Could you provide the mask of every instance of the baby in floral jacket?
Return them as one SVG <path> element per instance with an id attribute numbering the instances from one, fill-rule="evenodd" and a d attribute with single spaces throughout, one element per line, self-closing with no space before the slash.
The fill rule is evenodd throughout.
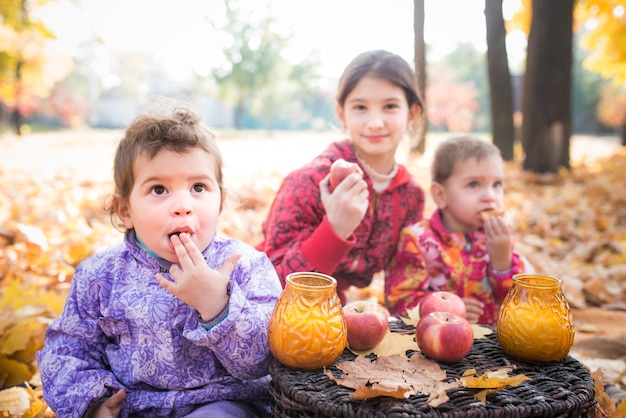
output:
<path id="1" fill-rule="evenodd" d="M 385 285 L 385 302 L 392 315 L 406 315 L 408 309 L 415 308 L 426 293 L 436 291 L 448 291 L 461 295 L 466 305 L 468 322 L 495 325 L 498 307 L 511 286 L 513 274 L 534 271 L 528 260 L 516 251 L 511 231 L 503 216 L 504 180 L 504 166 L 499 150 L 493 144 L 472 136 L 456 136 L 443 141 L 437 148 L 431 168 L 432 179 L 431 194 L 437 208 L 430 218 L 406 227 L 401 232 L 397 251 L 386 272 Z"/>

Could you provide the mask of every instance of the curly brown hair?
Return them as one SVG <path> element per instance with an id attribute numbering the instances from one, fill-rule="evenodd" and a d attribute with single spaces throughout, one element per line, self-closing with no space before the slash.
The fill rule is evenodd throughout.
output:
<path id="1" fill-rule="evenodd" d="M 128 202 L 135 181 L 133 169 L 135 160 L 141 155 L 146 156 L 150 159 L 154 158 L 160 151 L 166 150 L 181 154 L 196 148 L 206 151 L 215 158 L 216 177 L 220 190 L 224 195 L 223 174 L 223 159 L 214 134 L 207 126 L 203 124 L 201 114 L 186 103 L 174 103 L 173 105 L 166 101 L 156 102 L 150 110 L 134 119 L 127 128 L 124 136 L 119 143 L 116 150 L 113 165 L 114 195 L 105 202 L 105 210 L 109 215 L 114 226 L 120 226 L 116 222 L 116 202 Z"/>

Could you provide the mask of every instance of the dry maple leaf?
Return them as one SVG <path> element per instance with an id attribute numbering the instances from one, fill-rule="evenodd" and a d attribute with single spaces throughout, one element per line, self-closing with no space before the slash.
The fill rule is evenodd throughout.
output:
<path id="1" fill-rule="evenodd" d="M 419 305 L 415 306 L 415 307 L 407 309 L 406 312 L 407 316 L 402 318 L 402 321 L 408 325 L 416 326 L 419 321 L 420 317 L 419 312 Z"/>
<path id="2" fill-rule="evenodd" d="M 464 386 L 473 389 L 483 389 L 475 394 L 474 398 L 478 400 L 484 405 L 486 404 L 488 395 L 496 392 L 510 386 L 518 386 L 521 382 L 532 379 L 523 374 L 512 376 L 508 374 L 517 368 L 513 365 L 510 366 L 505 366 L 487 370 L 483 374 L 478 375 L 475 369 L 470 369 L 464 372 L 460 379 Z"/>
<path id="3" fill-rule="evenodd" d="M 425 357 L 420 353 L 416 353 L 410 358 L 400 355 L 396 355 L 380 357 L 374 360 L 358 355 L 353 361 L 344 361 L 337 364 L 337 368 L 342 371 L 342 377 L 335 377 L 331 371 L 325 370 L 327 376 L 338 384 L 356 390 L 352 394 L 353 399 L 366 399 L 381 396 L 387 396 L 402 399 L 418 394 L 428 395 L 428 404 L 432 407 L 436 407 L 448 401 L 447 390 L 459 387 L 461 384 L 459 380 L 447 381 L 446 374 L 437 363 Z"/>
<path id="4" fill-rule="evenodd" d="M 484 339 L 489 335 L 493 333 L 493 329 L 486 326 L 484 326 L 476 324 L 472 324 L 471 326 L 473 331 L 474 339 Z"/>
<path id="5" fill-rule="evenodd" d="M 461 381 L 469 388 L 495 389 L 500 390 L 508 386 L 518 386 L 521 382 L 532 379 L 523 374 L 511 376 L 508 374 L 516 369 L 515 365 L 505 366 L 494 369 L 489 369 L 479 376 L 474 369 L 467 370 L 461 378 Z"/>

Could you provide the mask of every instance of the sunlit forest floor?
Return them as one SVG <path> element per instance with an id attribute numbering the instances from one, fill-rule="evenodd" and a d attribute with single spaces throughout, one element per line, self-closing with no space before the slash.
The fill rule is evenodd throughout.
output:
<path id="1" fill-rule="evenodd" d="M 17 396 L 27 408 L 20 416 L 42 416 L 45 410 L 37 380 L 34 353 L 41 347 L 46 326 L 60 311 L 76 264 L 94 252 L 120 240 L 122 234 L 113 228 L 102 210 L 103 199 L 112 191 L 111 166 L 115 145 L 122 135 L 122 131 L 84 131 L 67 133 L 37 134 L 20 138 L 9 135 L 0 136 L 0 337 L 0 388 L 18 385 L 27 394 L 0 390 L 0 413 L 4 397 Z M 517 244 L 540 271 L 563 278 L 565 294 L 572 308 L 576 327 L 576 343 L 571 353 L 590 368 L 597 378 L 626 390 L 626 186 L 626 151 L 615 138 L 573 137 L 571 146 L 572 170 L 553 175 L 538 176 L 521 171 L 521 157 L 507 164 L 506 203 L 508 217 L 515 231 Z M 221 231 L 254 245 L 260 240 L 261 224 L 283 176 L 321 152 L 330 142 L 342 138 L 341 132 L 307 133 L 222 132 L 218 135 L 225 162 L 225 177 L 230 193 L 220 224 Z M 405 164 L 427 191 L 430 179 L 428 169 L 432 150 L 441 136 L 429 136 L 427 152 L 420 156 L 410 155 L 405 142 L 398 153 L 398 160 Z M 378 279 L 367 289 L 352 291 L 351 298 L 381 297 L 382 285 Z M 27 380 L 32 382 L 34 390 L 22 387 Z M 429 199 L 426 214 L 434 207 Z"/>

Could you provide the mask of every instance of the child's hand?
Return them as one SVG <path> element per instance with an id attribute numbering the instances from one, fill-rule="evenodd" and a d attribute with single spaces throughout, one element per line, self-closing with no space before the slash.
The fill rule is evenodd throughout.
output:
<path id="1" fill-rule="evenodd" d="M 478 323 L 479 319 L 482 315 L 484 311 L 484 304 L 480 301 L 476 299 L 470 298 L 463 298 L 466 308 L 467 313 L 466 316 L 467 321 L 471 324 L 475 324 Z"/>
<path id="2" fill-rule="evenodd" d="M 110 397 L 106 399 L 96 408 L 92 412 L 87 415 L 87 418 L 117 418 L 120 412 L 122 403 L 126 396 L 126 392 L 122 389 L 121 389 Z"/>
<path id="3" fill-rule="evenodd" d="M 512 258 L 512 237 L 510 229 L 502 216 L 490 216 L 484 223 L 484 229 L 486 236 L 487 251 L 488 251 L 493 269 L 497 271 L 504 271 L 511 268 Z"/>
<path id="4" fill-rule="evenodd" d="M 203 320 L 210 320 L 219 314 L 224 308 L 228 302 L 227 287 L 230 275 L 241 255 L 231 256 L 222 266 L 219 270 L 214 270 L 208 266 L 201 252 L 186 232 L 179 235 L 174 235 L 170 238 L 179 260 L 179 265 L 172 265 L 170 272 L 173 281 L 168 280 L 161 274 L 156 275 L 158 283 L 169 292 L 199 312 Z"/>
<path id="5" fill-rule="evenodd" d="M 336 188 L 331 194 L 329 187 L 330 174 L 328 175 L 319 183 L 321 199 L 323 205 L 329 222 L 338 236 L 344 239 L 348 239 L 357 228 L 365 215 L 369 204 L 369 192 L 365 181 L 359 173 L 352 173 L 347 176 Z"/>

